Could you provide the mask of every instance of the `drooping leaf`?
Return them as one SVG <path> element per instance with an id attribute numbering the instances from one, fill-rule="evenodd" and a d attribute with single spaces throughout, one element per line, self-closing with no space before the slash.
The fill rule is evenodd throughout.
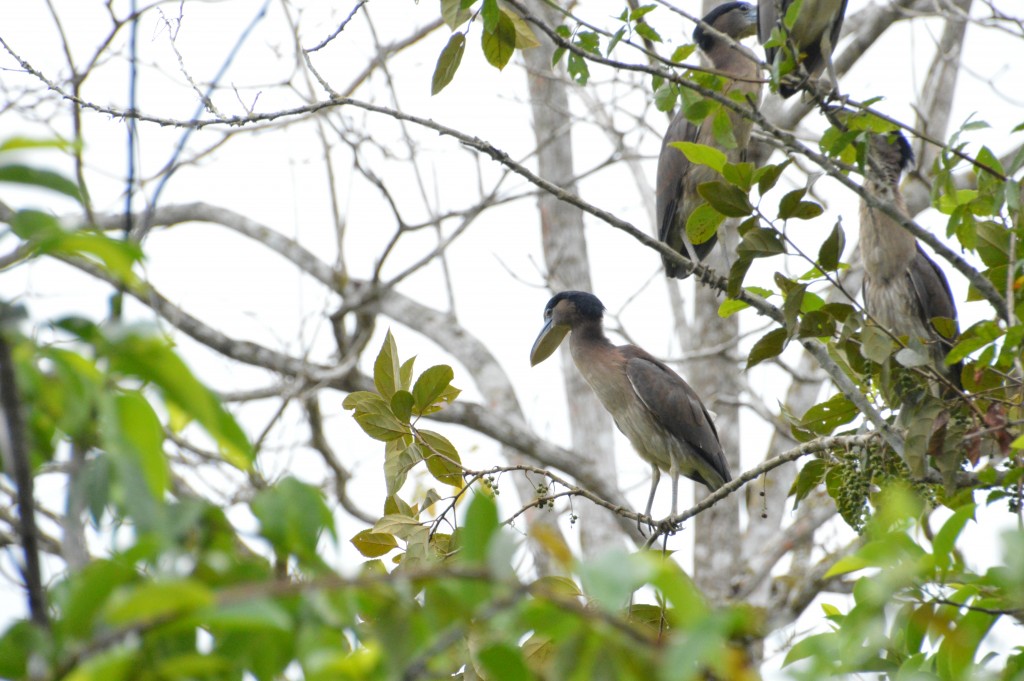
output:
<path id="1" fill-rule="evenodd" d="M 490 64 L 501 70 L 506 66 L 515 51 L 516 43 L 516 32 L 514 24 L 507 14 L 500 12 L 493 31 L 484 30 L 482 37 L 482 45 L 484 56 Z"/>
<path id="2" fill-rule="evenodd" d="M 385 555 L 398 546 L 397 542 L 393 535 L 376 532 L 369 530 L 363 530 L 352 537 L 350 541 L 362 555 L 371 558 L 375 558 Z"/>
<path id="3" fill-rule="evenodd" d="M 686 228 L 687 236 L 693 245 L 698 245 L 705 243 L 717 234 L 718 228 L 726 218 L 712 206 L 705 203 L 696 207 L 687 219 Z"/>
<path id="4" fill-rule="evenodd" d="M 718 149 L 710 146 L 691 142 L 672 142 L 671 145 L 683 152 L 691 163 L 707 166 L 721 173 L 721 171 L 727 161 L 725 153 Z"/>
<path id="5" fill-rule="evenodd" d="M 718 212 L 727 217 L 745 217 L 750 214 L 753 208 L 746 193 L 740 188 L 728 183 L 716 181 L 703 183 L 698 186 L 698 193 Z"/>
<path id="6" fill-rule="evenodd" d="M 250 504 L 251 510 L 260 523 L 260 532 L 273 546 L 277 552 L 286 555 L 295 555 L 304 566 L 319 567 L 324 563 L 317 552 L 317 545 L 322 532 L 327 532 L 334 536 L 334 519 L 319 490 L 292 477 L 286 477 L 273 486 L 258 493 Z"/>
<path id="7" fill-rule="evenodd" d="M 32 186 L 52 190 L 70 197 L 81 203 L 82 199 L 78 184 L 58 173 L 19 164 L 5 164 L 0 167 L 0 182 L 7 182 Z"/>
<path id="8" fill-rule="evenodd" d="M 436 95 L 451 82 L 461 62 L 465 49 L 465 33 L 457 32 L 452 34 L 439 56 L 433 73 L 431 87 L 431 94 Z"/>
<path id="9" fill-rule="evenodd" d="M 748 369 L 766 360 L 777 356 L 782 352 L 786 345 L 789 335 L 785 328 L 778 328 L 770 331 L 759 339 L 754 345 L 748 356 L 746 367 Z"/>
<path id="10" fill-rule="evenodd" d="M 823 271 L 834 271 L 838 268 L 845 246 L 845 236 L 840 221 L 834 225 L 832 232 L 819 249 L 818 264 Z"/>
<path id="11" fill-rule="evenodd" d="M 439 482 L 458 487 L 462 485 L 462 471 L 461 460 L 457 451 L 450 441 L 441 434 L 421 428 L 418 432 L 425 445 L 422 449 L 423 456 L 429 471 Z"/>

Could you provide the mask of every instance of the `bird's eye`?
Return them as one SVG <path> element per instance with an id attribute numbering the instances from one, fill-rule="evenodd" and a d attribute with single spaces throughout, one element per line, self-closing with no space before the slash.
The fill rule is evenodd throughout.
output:
<path id="1" fill-rule="evenodd" d="M 545 319 L 549 319 L 552 315 L 552 308 L 546 308 L 544 312 L 544 317 Z"/>

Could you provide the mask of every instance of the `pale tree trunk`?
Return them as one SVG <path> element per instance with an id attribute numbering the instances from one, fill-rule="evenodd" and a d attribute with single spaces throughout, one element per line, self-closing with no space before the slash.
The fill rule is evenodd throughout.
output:
<path id="1" fill-rule="evenodd" d="M 707 408 L 715 414 L 715 423 L 732 475 L 741 473 L 740 453 L 739 398 L 741 391 L 741 381 L 737 347 L 738 323 L 736 316 L 722 319 L 717 312 L 722 299 L 712 288 L 697 284 L 694 299 L 695 308 L 692 322 L 681 340 L 685 350 L 692 352 L 710 346 L 723 348 L 719 353 L 687 364 L 684 372 L 687 380 L 702 398 Z M 711 602 L 723 601 L 731 595 L 734 578 L 741 567 L 741 538 L 739 520 L 739 494 L 734 494 L 697 516 L 694 522 L 694 580 Z M 735 228 L 724 225 L 719 230 L 719 244 L 705 262 L 716 271 L 724 273 L 728 270 L 727 254 L 734 254 L 737 241 Z M 697 502 L 708 495 L 704 485 L 695 484 L 695 495 Z"/>
<path id="2" fill-rule="evenodd" d="M 721 318 L 717 312 L 721 297 L 714 289 L 697 284 L 694 296 L 694 315 L 690 327 L 680 340 L 685 350 L 693 351 L 710 346 L 723 348 L 721 352 L 688 365 L 685 371 L 687 380 L 702 398 L 709 410 L 716 414 L 715 423 L 731 472 L 735 475 L 741 472 L 740 453 L 739 399 L 741 384 L 737 363 L 738 317 Z M 741 540 L 739 521 L 739 496 L 734 494 L 694 519 L 694 580 L 711 601 L 720 601 L 730 596 L 735 575 L 740 568 Z M 737 242 L 735 227 L 727 223 L 719 229 L 719 244 L 705 262 L 721 274 L 727 273 Z M 704 0 L 703 15 L 720 4 L 722 0 Z M 695 485 L 697 501 L 708 495 L 703 485 Z"/>
<path id="3" fill-rule="evenodd" d="M 931 138 L 944 143 L 948 132 L 951 111 L 951 102 L 955 92 L 961 60 L 961 54 L 972 0 L 953 0 L 947 12 L 946 23 L 916 108 L 918 115 L 915 126 Z M 941 150 L 934 145 L 921 140 L 913 140 L 917 169 L 909 175 L 902 188 L 911 215 L 915 215 L 929 206 L 931 199 L 931 183 L 928 177 Z"/>
<path id="4" fill-rule="evenodd" d="M 523 51 L 527 71 L 537 149 L 538 175 L 568 190 L 576 192 L 570 134 L 572 121 L 570 116 L 566 81 L 551 69 L 552 45 L 546 36 L 538 34 L 542 46 Z M 574 290 L 592 291 L 581 210 L 544 193 L 538 200 L 546 267 L 551 291 Z M 611 418 L 575 368 L 565 343 L 561 349 L 573 447 L 580 457 L 579 466 L 588 468 L 609 480 L 616 479 Z M 607 547 L 622 545 L 622 534 L 610 514 L 595 509 L 581 516 L 580 525 L 582 549 L 589 556 Z M 531 11 L 550 25 L 561 24 L 559 13 L 542 1 L 527 2 Z"/>

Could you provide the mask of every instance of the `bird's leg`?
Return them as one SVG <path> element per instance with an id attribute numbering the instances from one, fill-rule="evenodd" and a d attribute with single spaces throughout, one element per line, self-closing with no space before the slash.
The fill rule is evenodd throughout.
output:
<path id="1" fill-rule="evenodd" d="M 654 526 L 651 514 L 653 503 L 655 496 L 656 490 L 660 480 L 660 470 L 656 464 L 652 464 L 652 482 L 648 500 L 644 514 L 650 527 Z M 638 531 L 642 533 L 641 526 L 641 521 L 638 517 L 637 524 Z"/>
<path id="2" fill-rule="evenodd" d="M 832 91 L 831 96 L 836 99 L 840 98 L 840 94 L 838 81 L 832 57 L 832 47 L 830 31 L 826 30 L 822 35 L 820 47 L 822 55 L 826 55 L 826 67 L 832 87 Z"/>
<path id="3" fill-rule="evenodd" d="M 669 473 L 672 479 L 672 493 L 671 516 L 675 516 L 678 512 L 678 508 L 677 504 L 678 500 L 679 472 L 678 464 L 673 456 L 673 460 L 669 470 Z"/>

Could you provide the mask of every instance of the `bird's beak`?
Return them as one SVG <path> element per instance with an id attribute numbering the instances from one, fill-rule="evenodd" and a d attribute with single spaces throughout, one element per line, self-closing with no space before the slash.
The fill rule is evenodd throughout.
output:
<path id="1" fill-rule="evenodd" d="M 531 350 L 530 358 L 531 366 L 535 366 L 549 357 L 558 347 L 570 330 L 570 326 L 554 325 L 552 320 L 548 320 L 542 329 L 535 342 Z"/>

